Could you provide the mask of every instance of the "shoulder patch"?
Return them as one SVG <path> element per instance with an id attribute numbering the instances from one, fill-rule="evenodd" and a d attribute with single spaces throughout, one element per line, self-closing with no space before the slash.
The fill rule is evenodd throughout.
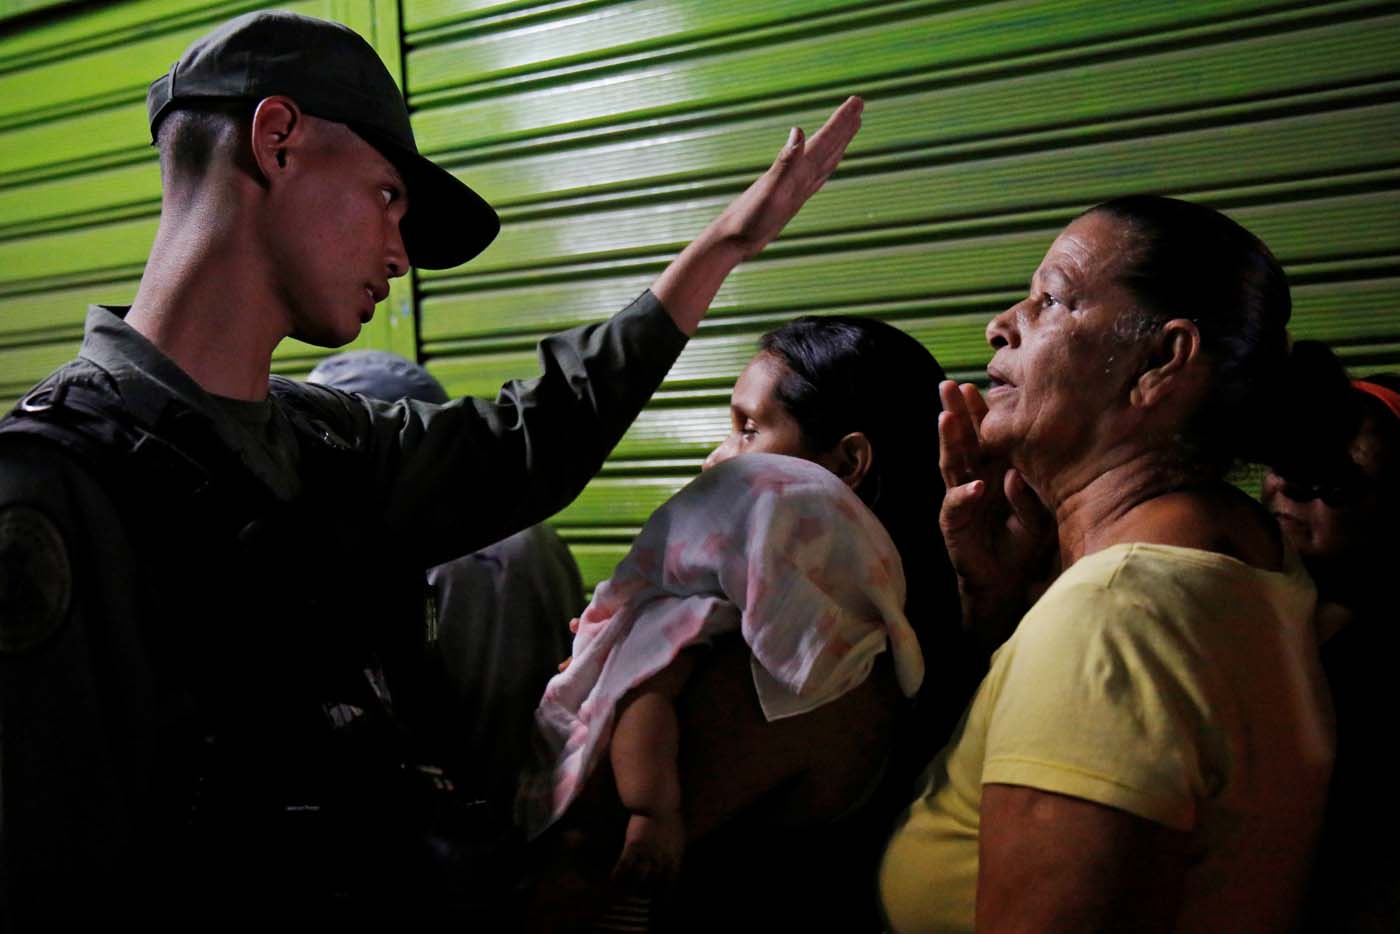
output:
<path id="1" fill-rule="evenodd" d="M 0 509 L 0 653 L 23 652 L 41 643 L 58 628 L 66 617 L 71 599 L 72 573 L 66 545 L 54 524 L 45 514 L 29 506 L 17 505 Z"/>

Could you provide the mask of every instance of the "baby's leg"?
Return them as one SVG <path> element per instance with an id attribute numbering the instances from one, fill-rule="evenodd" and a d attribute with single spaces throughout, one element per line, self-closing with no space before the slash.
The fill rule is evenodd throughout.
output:
<path id="1" fill-rule="evenodd" d="M 678 767 L 679 735 L 675 701 L 694 667 L 692 651 L 682 652 L 666 669 L 629 691 L 620 704 L 610 748 L 610 758 L 619 797 L 630 815 L 623 850 L 614 870 L 615 879 L 622 884 L 656 885 L 672 880 L 677 873 L 684 847 L 684 825 L 681 814 L 681 796 Z"/>

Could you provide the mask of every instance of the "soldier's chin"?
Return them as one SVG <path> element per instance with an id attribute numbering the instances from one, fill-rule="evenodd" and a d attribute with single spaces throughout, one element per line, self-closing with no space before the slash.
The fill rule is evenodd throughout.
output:
<path id="1" fill-rule="evenodd" d="M 326 328 L 316 328 L 296 327 L 288 336 L 293 339 L 309 345 L 331 349 L 339 348 L 355 340 L 359 335 L 362 325 L 357 322 L 352 329 Z"/>

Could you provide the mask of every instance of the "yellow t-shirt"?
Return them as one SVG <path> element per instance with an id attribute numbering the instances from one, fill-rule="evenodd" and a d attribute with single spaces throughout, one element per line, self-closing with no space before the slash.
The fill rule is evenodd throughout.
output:
<path id="1" fill-rule="evenodd" d="M 1298 903 L 1323 805 L 1333 749 L 1330 709 L 1311 622 L 1315 590 L 1293 554 L 1284 573 L 1265 572 L 1214 552 L 1133 543 L 1111 547 L 1080 560 L 1053 584 L 998 653 L 953 739 L 929 768 L 927 791 L 915 802 L 888 846 L 880 871 L 881 901 L 895 931 L 972 931 L 974 922 L 981 785 L 1000 782 L 1055 792 L 1114 807 L 1194 835 L 1203 859 L 1188 871 L 1179 926 L 1180 931 L 1285 929 Z"/>

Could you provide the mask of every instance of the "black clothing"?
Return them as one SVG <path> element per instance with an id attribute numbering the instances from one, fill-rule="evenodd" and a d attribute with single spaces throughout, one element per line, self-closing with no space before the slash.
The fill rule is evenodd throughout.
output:
<path id="1" fill-rule="evenodd" d="M 0 425 L 0 751 L 0 919 L 5 927 L 58 927 L 89 912 L 194 929 L 279 913 L 353 927 L 434 914 L 411 910 L 445 891 L 434 875 L 454 861 L 437 832 L 458 822 L 438 774 L 416 768 L 415 735 L 402 724 L 402 708 L 431 703 L 421 692 L 423 629 L 385 623 L 422 617 L 423 569 L 542 519 L 577 495 L 663 377 L 685 340 L 648 294 L 606 324 L 577 329 L 541 343 L 542 378 L 505 386 L 497 401 L 390 405 L 274 377 L 257 437 L 109 310 L 92 309 L 81 356 L 48 380 Z M 35 433 L 36 421 L 63 426 Z"/>

